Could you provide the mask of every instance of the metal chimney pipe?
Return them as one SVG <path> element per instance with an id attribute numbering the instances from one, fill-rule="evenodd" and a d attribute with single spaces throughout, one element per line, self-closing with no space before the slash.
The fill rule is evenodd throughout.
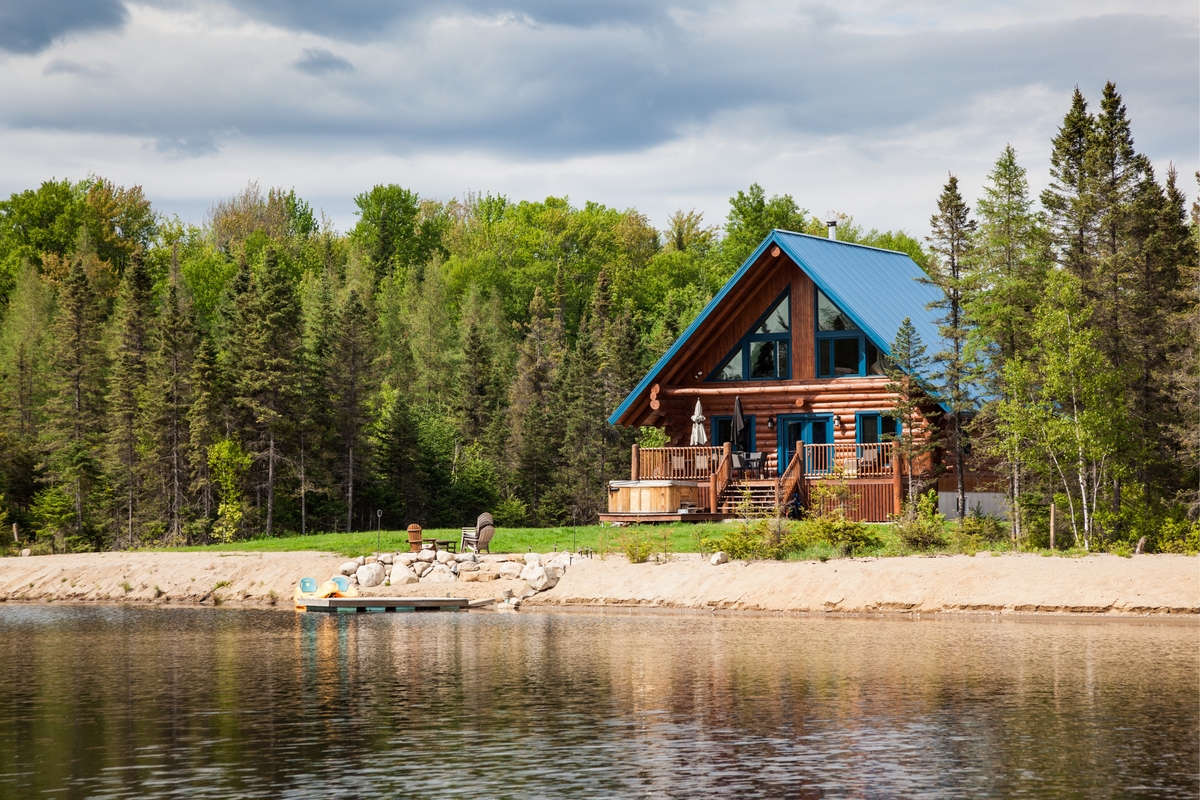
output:
<path id="1" fill-rule="evenodd" d="M 837 233 L 836 231 L 838 223 L 836 219 L 827 220 L 828 238 L 832 240 L 837 240 Z"/>

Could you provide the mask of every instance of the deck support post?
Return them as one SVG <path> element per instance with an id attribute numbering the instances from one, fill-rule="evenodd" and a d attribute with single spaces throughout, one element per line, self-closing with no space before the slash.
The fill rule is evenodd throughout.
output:
<path id="1" fill-rule="evenodd" d="M 893 497 L 894 508 L 893 513 L 900 514 L 902 510 L 903 490 L 902 459 L 901 461 L 899 449 L 893 441 L 892 448 Z"/>
<path id="2" fill-rule="evenodd" d="M 634 443 L 631 449 L 631 454 L 630 481 L 636 481 L 640 480 L 640 444 Z"/>

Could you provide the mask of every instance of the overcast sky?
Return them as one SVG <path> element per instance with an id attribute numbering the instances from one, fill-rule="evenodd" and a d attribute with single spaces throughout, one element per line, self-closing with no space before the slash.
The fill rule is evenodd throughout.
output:
<path id="1" fill-rule="evenodd" d="M 814 213 L 843 212 L 874 228 L 903 228 L 923 236 L 946 172 L 955 172 L 972 200 L 1004 143 L 1014 144 L 1036 190 L 1046 183 L 1049 143 L 1078 84 L 1095 107 L 1106 79 L 1117 82 L 1133 121 L 1136 144 L 1162 171 L 1174 161 L 1191 197 L 1200 146 L 1200 11 L 1195 0 L 993 0 L 844 0 L 838 3 L 600 0 L 556 4 L 547 0 L 231 0 L 227 2 L 87 0 L 0 0 L 0 193 L 6 195 L 52 178 L 102 175 L 122 184 L 141 184 L 159 209 L 199 223 L 209 205 L 255 179 L 263 186 L 293 187 L 345 230 L 354 223 L 353 196 L 377 183 L 396 183 L 442 200 L 482 190 L 524 200 L 556 195 L 642 210 L 660 228 L 674 208 L 702 210 L 713 224 L 724 219 L 729 196 L 757 180 L 770 194 L 789 193 Z"/>

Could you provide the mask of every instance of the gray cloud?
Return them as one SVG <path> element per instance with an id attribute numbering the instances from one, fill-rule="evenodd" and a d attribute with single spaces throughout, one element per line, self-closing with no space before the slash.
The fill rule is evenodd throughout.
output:
<path id="1" fill-rule="evenodd" d="M 71 75 L 93 79 L 101 79 L 109 76 L 110 70 L 107 66 L 99 65 L 91 65 L 72 61 L 65 59 L 56 59 L 45 66 L 42 73 L 47 76 L 56 75 Z"/>
<path id="2" fill-rule="evenodd" d="M 61 37 L 71 33 L 120 28 L 128 20 L 128 13 L 120 0 L 0 0 L 0 49 L 13 53 L 30 54 L 39 52 Z"/>
<path id="3" fill-rule="evenodd" d="M 324 0 L 232 0 L 235 7 L 247 16 L 289 29 L 356 41 L 380 39 L 398 26 L 456 14 L 475 16 L 513 15 L 533 23 L 581 28 L 603 25 L 624 25 L 643 26 L 668 21 L 667 9 L 677 5 L 657 0 L 580 0 L 576 2 L 559 2 L 555 0 L 447 0 L 435 3 L 402 2 L 397 3 L 374 0 L 343 0 L 335 4 Z"/>
<path id="4" fill-rule="evenodd" d="M 215 136 L 208 133 L 189 137 L 161 138 L 152 143 L 153 150 L 172 158 L 195 158 L 204 156 L 215 155 L 220 152 L 220 145 Z"/>
<path id="5" fill-rule="evenodd" d="M 320 76 L 335 72 L 352 72 L 356 70 L 349 61 L 325 49 L 319 48 L 306 48 L 301 58 L 292 65 L 303 73 L 314 76 Z"/>

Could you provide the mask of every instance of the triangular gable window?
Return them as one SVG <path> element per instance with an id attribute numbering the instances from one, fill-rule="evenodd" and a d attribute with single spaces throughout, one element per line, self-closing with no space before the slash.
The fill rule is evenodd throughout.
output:
<path id="1" fill-rule="evenodd" d="M 858 326 L 853 323 L 848 315 L 839 308 L 822 292 L 818 288 L 817 293 L 817 315 L 818 331 L 858 331 Z"/>
<path id="2" fill-rule="evenodd" d="M 718 381 L 766 380 L 780 380 L 790 378 L 790 298 L 786 291 L 733 350 L 722 365 L 710 375 L 709 380 Z"/>

